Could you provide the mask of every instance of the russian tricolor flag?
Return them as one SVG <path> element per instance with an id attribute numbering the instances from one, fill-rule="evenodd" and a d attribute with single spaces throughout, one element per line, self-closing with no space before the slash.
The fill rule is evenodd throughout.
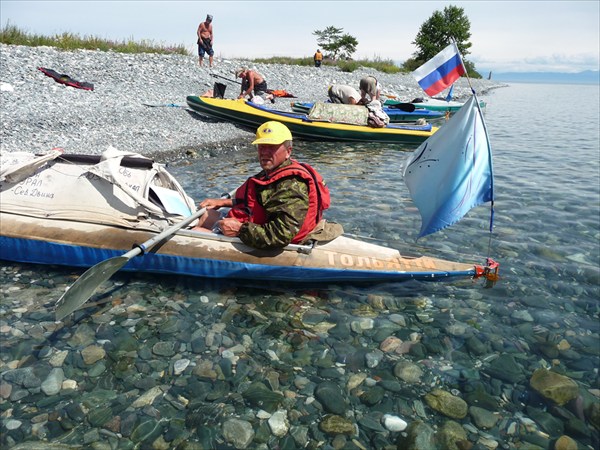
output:
<path id="1" fill-rule="evenodd" d="M 424 91 L 430 96 L 434 96 L 450 86 L 465 73 L 465 69 L 462 63 L 458 49 L 454 43 L 452 43 L 427 62 L 414 71 L 413 75 L 416 79 Z"/>

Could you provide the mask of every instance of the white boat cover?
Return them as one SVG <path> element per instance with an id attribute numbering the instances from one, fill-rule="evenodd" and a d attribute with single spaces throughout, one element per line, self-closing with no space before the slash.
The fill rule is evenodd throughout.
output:
<path id="1" fill-rule="evenodd" d="M 187 195 L 177 181 L 166 170 L 164 166 L 135 153 L 121 152 L 110 146 L 96 162 L 75 161 L 60 150 L 54 150 L 44 155 L 23 152 L 0 154 L 0 211 L 28 216 L 123 226 L 129 228 L 154 230 L 163 228 L 166 223 L 178 222 L 182 217 L 191 215 L 196 209 L 194 201 Z M 135 163 L 122 163 L 125 157 Z"/>

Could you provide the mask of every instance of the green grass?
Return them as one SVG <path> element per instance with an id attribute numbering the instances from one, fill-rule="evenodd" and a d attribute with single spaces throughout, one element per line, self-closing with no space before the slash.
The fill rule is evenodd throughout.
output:
<path id="1" fill-rule="evenodd" d="M 148 53 L 171 54 L 190 55 L 183 45 L 173 46 L 167 46 L 156 44 L 151 41 L 146 41 L 136 42 L 131 39 L 118 42 L 112 41 L 94 36 L 87 36 L 81 37 L 71 33 L 64 33 L 51 36 L 45 36 L 24 32 L 17 27 L 7 23 L 0 31 L 0 42 L 4 44 L 21 45 L 33 47 L 40 46 L 49 46 L 64 50 L 86 49 L 91 50 L 109 51 L 110 50 L 121 53 Z"/>
<path id="2" fill-rule="evenodd" d="M 403 73 L 407 72 L 407 71 L 396 65 L 390 60 L 384 60 L 376 59 L 372 61 L 370 60 L 341 60 L 335 61 L 327 59 L 323 59 L 322 65 L 337 66 L 341 71 L 350 73 L 361 67 L 369 67 L 384 73 L 393 74 L 402 72 Z M 271 57 L 273 58 L 261 59 L 255 59 L 254 61 L 259 63 L 274 64 L 280 64 L 306 66 L 315 66 L 312 57 L 301 58 L 281 57 Z"/>

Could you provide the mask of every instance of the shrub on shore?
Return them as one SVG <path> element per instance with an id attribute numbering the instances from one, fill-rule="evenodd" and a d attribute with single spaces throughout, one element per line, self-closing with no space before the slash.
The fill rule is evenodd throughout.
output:
<path id="1" fill-rule="evenodd" d="M 396 65 L 390 60 L 382 60 L 377 58 L 374 60 L 338 60 L 324 59 L 322 62 L 323 65 L 337 66 L 341 71 L 350 73 L 361 67 L 370 67 L 380 72 L 391 74 L 400 73 L 400 72 L 404 73 L 407 71 Z M 291 65 L 308 66 L 313 66 L 314 62 L 312 57 L 299 58 L 283 57 L 272 57 L 265 59 L 255 59 L 254 61 L 258 63 Z"/>
<path id="2" fill-rule="evenodd" d="M 86 49 L 91 50 L 109 51 L 110 50 L 121 53 L 151 53 L 188 55 L 189 53 L 183 45 L 175 46 L 164 46 L 148 41 L 135 42 L 133 39 L 125 40 L 118 42 L 105 39 L 95 36 L 87 36 L 81 37 L 72 33 L 66 32 L 52 36 L 46 36 L 28 33 L 11 24 L 7 23 L 0 31 L 0 42 L 4 44 L 21 45 L 33 47 L 40 46 L 49 46 L 64 50 Z"/>

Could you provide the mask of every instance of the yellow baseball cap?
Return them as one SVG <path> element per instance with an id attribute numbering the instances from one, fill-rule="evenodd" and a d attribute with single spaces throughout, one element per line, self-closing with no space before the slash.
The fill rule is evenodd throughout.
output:
<path id="1" fill-rule="evenodd" d="M 257 129 L 256 138 L 251 144 L 267 144 L 278 145 L 288 140 L 292 140 L 292 135 L 289 129 L 282 123 L 275 121 L 270 121 L 263 124 Z"/>

